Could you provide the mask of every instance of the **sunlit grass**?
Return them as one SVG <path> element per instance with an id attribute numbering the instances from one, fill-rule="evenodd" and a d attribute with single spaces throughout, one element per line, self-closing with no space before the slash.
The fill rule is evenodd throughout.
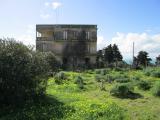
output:
<path id="1" fill-rule="evenodd" d="M 57 119 L 72 120 L 159 120 L 160 118 L 159 111 L 160 113 L 160 98 L 153 96 L 151 90 L 147 90 L 145 91 L 138 88 L 137 82 L 141 80 L 154 82 L 160 80 L 160 78 L 145 75 L 145 70 L 129 70 L 119 71 L 111 70 L 107 71 L 107 74 L 103 77 L 111 76 L 115 79 L 122 77 L 122 79 L 126 77 L 130 79 L 129 83 L 134 86 L 134 93 L 139 93 L 142 97 L 134 99 L 128 98 L 120 98 L 110 95 L 110 91 L 115 84 L 122 84 L 115 81 L 113 81 L 110 83 L 106 81 L 104 84 L 105 90 L 101 90 L 100 87 L 102 83 L 95 80 L 96 70 L 89 70 L 91 71 L 86 71 L 82 73 L 72 72 L 64 72 L 67 77 L 61 84 L 56 84 L 53 76 L 48 81 L 48 86 L 46 92 L 48 97 L 41 101 L 37 103 L 28 104 L 21 108 L 16 109 L 16 111 L 10 111 L 4 115 L 1 111 L 0 120 L 6 120 L 11 118 L 14 120 L 28 119 L 35 120 L 40 119 L 46 120 L 50 119 L 53 120 Z M 81 76 L 84 81 L 84 88 L 81 90 L 75 82 L 76 76 Z M 160 68 L 153 68 L 156 71 L 160 71 Z"/>

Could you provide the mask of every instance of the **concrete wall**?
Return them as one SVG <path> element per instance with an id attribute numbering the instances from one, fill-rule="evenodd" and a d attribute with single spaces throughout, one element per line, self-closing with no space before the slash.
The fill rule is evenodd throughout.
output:
<path id="1" fill-rule="evenodd" d="M 39 27 L 40 29 L 37 29 L 37 33 L 38 31 L 41 35 L 41 37 L 37 37 L 36 42 L 36 49 L 43 52 L 52 51 L 57 57 L 62 64 L 63 60 L 63 59 L 65 51 L 69 49 L 65 46 L 69 45 L 71 49 L 71 52 L 77 50 L 77 52 L 78 46 L 80 49 L 82 45 L 83 48 L 83 44 L 84 44 L 86 48 L 85 53 L 84 59 L 87 58 L 89 58 L 91 63 L 93 63 L 93 65 L 96 61 L 97 41 L 97 28 L 85 28 L 83 25 L 83 29 L 79 28 L 55 28 L 47 27 L 49 28 L 42 26 L 42 28 L 45 27 L 42 30 L 40 26 Z M 86 36 L 85 41 L 83 39 L 82 41 L 78 38 L 82 30 L 86 32 Z M 67 33 L 67 39 L 65 39 L 65 35 L 64 34 L 65 30 Z M 72 46 L 77 46 L 77 49 L 74 47 Z M 89 39 L 88 38 L 89 35 Z M 70 59 L 72 59 L 71 57 Z M 80 61 L 82 61 L 81 59 Z M 71 60 L 70 62 L 72 62 Z M 89 31 L 89 34 L 88 33 Z M 78 45 L 79 43 L 79 46 Z"/>

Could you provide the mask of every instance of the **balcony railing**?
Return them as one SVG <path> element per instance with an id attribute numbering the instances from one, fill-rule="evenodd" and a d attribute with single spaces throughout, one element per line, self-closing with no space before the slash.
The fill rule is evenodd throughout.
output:
<path id="1" fill-rule="evenodd" d="M 61 41 L 66 41 L 66 39 L 55 39 L 54 37 L 37 37 L 37 41 L 58 41 L 56 42 Z M 92 40 L 94 39 L 88 39 L 85 41 L 90 42 L 96 42 L 96 39 Z M 73 39 L 67 39 L 69 41 L 79 41 L 81 40 Z M 83 41 L 83 40 L 82 39 L 82 41 Z"/>
<path id="2" fill-rule="evenodd" d="M 37 41 L 53 41 L 55 39 L 52 37 L 37 37 Z"/>

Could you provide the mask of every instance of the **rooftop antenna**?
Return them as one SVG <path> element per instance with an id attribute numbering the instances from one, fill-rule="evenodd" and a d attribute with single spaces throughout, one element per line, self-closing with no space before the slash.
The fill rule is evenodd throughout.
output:
<path id="1" fill-rule="evenodd" d="M 58 4 L 60 4 L 55 10 L 55 21 L 57 25 L 59 21 L 60 7 L 61 9 L 61 3 Z"/>
<path id="2" fill-rule="evenodd" d="M 55 11 L 56 17 L 56 24 L 58 24 L 58 7 Z"/>

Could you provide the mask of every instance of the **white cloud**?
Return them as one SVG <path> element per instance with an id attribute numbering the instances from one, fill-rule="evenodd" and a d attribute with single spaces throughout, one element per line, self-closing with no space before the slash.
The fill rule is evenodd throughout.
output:
<path id="1" fill-rule="evenodd" d="M 103 36 L 98 36 L 97 39 L 97 50 L 99 50 L 103 48 L 107 45 L 107 41 L 105 40 Z"/>
<path id="2" fill-rule="evenodd" d="M 21 42 L 26 45 L 35 45 L 35 41 L 36 37 L 35 39 L 33 35 L 21 35 L 15 38 L 15 39 Z"/>
<path id="3" fill-rule="evenodd" d="M 43 19 L 47 19 L 51 17 L 51 15 L 50 14 L 46 14 L 42 13 L 41 15 L 40 13 L 40 17 Z"/>
<path id="4" fill-rule="evenodd" d="M 51 4 L 53 9 L 56 9 L 62 6 L 62 3 L 58 2 L 52 2 L 52 4 Z"/>
<path id="5" fill-rule="evenodd" d="M 35 29 L 35 25 L 29 24 L 31 25 L 27 25 L 26 30 L 27 31 L 23 33 L 25 34 L 19 35 L 14 35 L 15 37 L 14 38 L 19 41 L 26 45 L 35 45 L 36 41 L 34 40 L 36 40 L 35 35 L 35 31 L 36 33 Z"/>
<path id="6" fill-rule="evenodd" d="M 160 54 L 160 48 L 159 50 L 160 44 L 160 34 L 152 35 L 150 35 L 146 33 L 120 33 L 118 32 L 115 37 L 114 36 L 111 40 L 111 43 L 114 44 L 114 43 L 117 44 L 120 50 L 124 57 L 125 58 L 127 59 L 132 57 L 132 50 L 133 48 L 132 47 L 134 41 L 135 45 L 135 54 L 136 56 L 138 52 L 142 50 L 146 51 L 148 52 L 150 57 L 154 57 L 154 58 Z"/>

